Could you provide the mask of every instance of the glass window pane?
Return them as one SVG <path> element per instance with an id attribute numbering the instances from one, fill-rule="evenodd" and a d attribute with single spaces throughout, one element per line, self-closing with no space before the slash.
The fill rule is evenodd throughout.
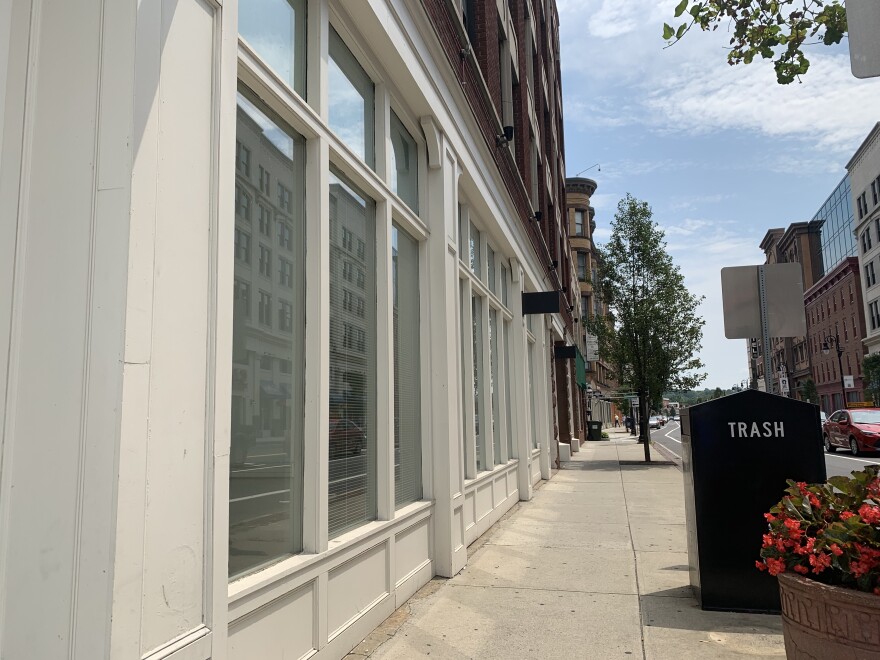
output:
<path id="1" fill-rule="evenodd" d="M 500 384 L 498 378 L 498 344 L 497 311 L 490 307 L 489 314 L 489 339 L 490 361 L 490 379 L 489 383 L 492 411 L 491 409 L 492 432 L 495 464 L 500 464 L 504 462 L 501 455 L 501 427 L 499 415 L 500 407 Z"/>
<path id="2" fill-rule="evenodd" d="M 463 205 L 459 203 L 458 208 L 459 245 L 459 258 L 463 263 L 467 260 L 469 252 L 469 226 L 465 218 L 465 214 Z"/>
<path id="3" fill-rule="evenodd" d="M 335 30 L 331 26 L 330 30 L 328 72 L 328 114 L 330 127 L 340 138 L 347 145 L 371 167 L 375 168 L 374 129 L 375 95 L 374 84 Z"/>
<path id="4" fill-rule="evenodd" d="M 480 255 L 481 249 L 480 245 L 481 241 L 480 233 L 472 222 L 470 228 L 470 241 L 469 245 L 470 255 L 470 268 L 479 279 L 481 275 L 481 260 Z"/>
<path id="5" fill-rule="evenodd" d="M 491 292 L 496 293 L 497 291 L 495 279 L 495 253 L 493 249 L 487 246 L 487 256 L 488 278 L 488 285 Z"/>
<path id="6" fill-rule="evenodd" d="M 376 328 L 375 203 L 334 172 L 330 177 L 331 225 L 337 228 L 330 245 L 330 287 L 329 490 L 328 515 L 330 539 L 377 517 L 376 456 Z M 361 241 L 365 246 L 359 251 Z"/>
<path id="7" fill-rule="evenodd" d="M 415 141 L 394 112 L 392 110 L 391 115 L 390 128 L 392 145 L 390 169 L 391 183 L 392 190 L 417 214 L 419 210 L 418 203 L 418 149 Z"/>
<path id="8" fill-rule="evenodd" d="M 291 190 L 290 208 L 285 212 L 290 228 L 287 256 L 291 286 L 283 286 L 276 280 L 262 277 L 250 262 L 250 238 L 237 230 L 233 319 L 229 528 L 229 576 L 233 578 L 302 550 L 303 465 L 304 335 L 304 233 L 303 220 L 305 151 L 303 139 L 257 104 L 248 91 L 238 95 L 237 140 L 249 150 L 251 160 Z M 255 196 L 255 186 L 239 176 L 237 183 Z M 251 315 L 252 297 L 258 304 L 258 315 Z M 273 311 L 280 314 L 279 323 L 272 324 Z M 263 202 L 274 207 L 274 198 Z"/>
<path id="9" fill-rule="evenodd" d="M 535 344 L 529 341 L 528 348 L 528 391 L 531 393 L 530 398 L 530 408 L 532 447 L 537 449 L 538 443 L 536 415 L 536 391 L 535 382 L 534 361 Z"/>
<path id="10" fill-rule="evenodd" d="M 392 229 L 393 330 L 394 362 L 394 427 L 395 449 L 395 501 L 397 507 L 422 499 L 421 460 L 421 424 L 419 318 L 419 281 L 418 242 L 395 225 Z"/>
<path id="11" fill-rule="evenodd" d="M 474 421 L 477 470 L 479 471 L 487 469 L 485 457 L 485 429 L 482 422 L 485 418 L 482 403 L 482 392 L 483 374 L 482 361 L 483 353 L 482 298 L 478 296 L 472 296 L 473 333 L 473 384 L 474 406 Z"/>
<path id="12" fill-rule="evenodd" d="M 467 417 L 467 408 L 466 404 L 469 388 L 469 378 L 468 373 L 469 365 L 466 357 L 466 350 L 468 335 L 472 332 L 466 325 L 467 301 L 469 297 L 467 293 L 467 280 L 460 280 L 460 327 L 461 333 L 460 372 L 462 379 L 461 389 L 462 395 L 461 407 L 462 415 L 462 461 L 467 455 L 468 427 L 469 421 Z"/>
<path id="13" fill-rule="evenodd" d="M 508 272 L 506 267 L 502 265 L 501 268 L 501 295 L 502 301 L 505 306 L 508 306 Z"/>
<path id="14" fill-rule="evenodd" d="M 513 435 L 514 431 L 512 421 L 512 410 L 513 404 L 511 396 L 510 347 L 510 341 L 511 323 L 506 320 L 503 324 L 504 329 L 503 340 L 503 357 L 505 369 L 505 401 L 507 428 L 507 437 L 508 455 L 509 459 L 514 459 L 516 455 Z"/>
<path id="15" fill-rule="evenodd" d="M 306 77 L 306 0 L 240 0 L 238 16 L 239 33 L 253 49 L 271 68 L 301 96 L 305 97 Z"/>

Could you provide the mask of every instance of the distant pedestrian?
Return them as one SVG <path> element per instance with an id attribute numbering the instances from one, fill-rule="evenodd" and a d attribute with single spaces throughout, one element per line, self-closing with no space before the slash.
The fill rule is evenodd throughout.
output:
<path id="1" fill-rule="evenodd" d="M 617 428 L 620 426 L 619 416 L 617 415 L 615 415 L 614 420 L 614 427 Z"/>

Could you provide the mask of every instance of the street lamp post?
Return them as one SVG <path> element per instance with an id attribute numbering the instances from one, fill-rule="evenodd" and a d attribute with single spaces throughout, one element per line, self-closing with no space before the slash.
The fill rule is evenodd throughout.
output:
<path id="1" fill-rule="evenodd" d="M 826 356 L 830 351 L 831 346 L 835 347 L 839 365 L 839 373 L 841 382 L 842 402 L 842 408 L 846 408 L 846 399 L 844 375 L 842 369 L 842 355 L 844 351 L 840 344 L 839 336 L 836 331 L 834 337 L 826 336 L 823 341 L 822 346 L 822 351 Z"/>

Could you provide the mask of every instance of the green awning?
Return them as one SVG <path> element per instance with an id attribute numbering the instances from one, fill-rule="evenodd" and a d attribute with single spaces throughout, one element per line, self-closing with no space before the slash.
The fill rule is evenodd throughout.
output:
<path id="1" fill-rule="evenodd" d="M 586 364 L 583 356 L 580 350 L 576 347 L 577 352 L 576 357 L 576 383 L 579 388 L 586 389 L 587 385 L 586 380 Z"/>

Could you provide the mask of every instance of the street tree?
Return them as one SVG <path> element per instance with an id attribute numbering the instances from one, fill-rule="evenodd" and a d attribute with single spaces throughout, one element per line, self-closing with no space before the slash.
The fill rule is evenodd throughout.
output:
<path id="1" fill-rule="evenodd" d="M 730 47 L 727 57 L 729 65 L 750 64 L 756 56 L 773 61 L 778 84 L 789 84 L 808 71 L 810 64 L 804 52 L 804 46 L 819 44 L 828 46 L 839 43 L 847 32 L 846 12 L 841 0 L 681 0 L 675 9 L 675 19 L 686 18 L 676 27 L 664 23 L 663 35 L 668 47 L 677 43 L 695 26 L 703 31 L 715 31 L 721 25 L 726 23 L 730 34 Z"/>
<path id="2" fill-rule="evenodd" d="M 807 401 L 814 404 L 818 404 L 819 402 L 818 392 L 815 383 L 812 379 L 807 379 L 804 384 L 802 390 L 802 397 Z"/>
<path id="3" fill-rule="evenodd" d="M 863 359 L 862 369 L 864 381 L 867 389 L 871 394 L 875 406 L 880 404 L 880 353 L 875 353 L 867 356 Z"/>
<path id="4" fill-rule="evenodd" d="M 648 423 L 649 407 L 669 389 L 684 390 L 695 388 L 706 376 L 697 371 L 704 366 L 696 355 L 700 347 L 704 322 L 696 313 L 702 299 L 686 290 L 682 274 L 667 252 L 663 232 L 653 220 L 650 206 L 628 194 L 619 203 L 611 229 L 611 237 L 605 245 L 598 249 L 600 266 L 596 289 L 609 310 L 608 317 L 594 317 L 586 323 L 589 332 L 598 337 L 600 353 L 613 367 L 621 387 L 637 393 L 639 402 L 640 440 L 644 442 L 645 461 L 651 461 Z"/>

